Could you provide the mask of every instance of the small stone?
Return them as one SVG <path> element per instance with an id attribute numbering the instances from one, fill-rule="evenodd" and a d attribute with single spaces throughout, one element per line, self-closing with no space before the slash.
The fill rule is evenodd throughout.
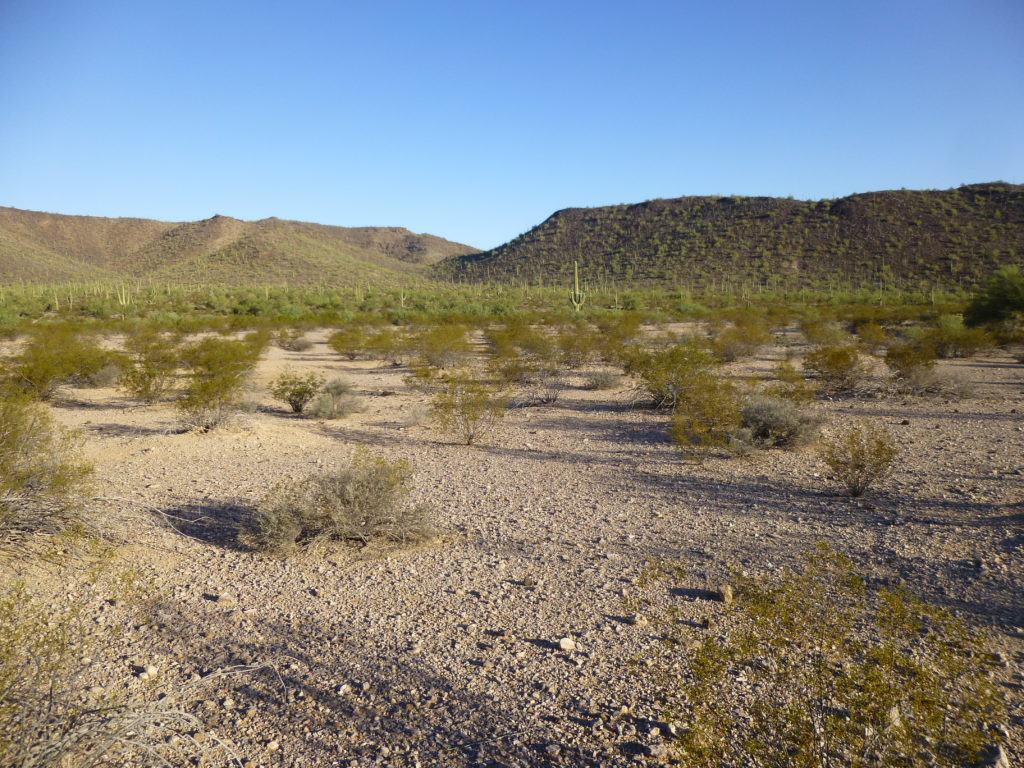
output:
<path id="1" fill-rule="evenodd" d="M 1010 762 L 1007 754 L 1001 745 L 994 745 L 987 748 L 983 765 L 987 768 L 1010 768 Z"/>
<path id="2" fill-rule="evenodd" d="M 669 748 L 666 744 L 658 743 L 647 747 L 645 751 L 648 756 L 658 760 L 666 760 L 669 756 Z"/>
<path id="3" fill-rule="evenodd" d="M 719 600 L 727 605 L 734 603 L 734 594 L 732 586 L 727 584 L 721 587 L 718 593 Z"/>
<path id="4" fill-rule="evenodd" d="M 558 640 L 558 645 L 559 649 L 564 652 L 574 652 L 577 648 L 575 641 L 572 638 L 564 637 Z"/>
<path id="5" fill-rule="evenodd" d="M 144 669 L 144 673 L 152 677 L 157 675 L 158 671 L 157 667 L 153 665 L 146 665 Z"/>
<path id="6" fill-rule="evenodd" d="M 346 683 L 339 686 L 336 690 L 339 695 L 346 695 L 352 693 L 352 686 Z"/>
<path id="7" fill-rule="evenodd" d="M 556 744 L 549 744 L 546 748 L 546 753 L 551 756 L 558 756 L 561 751 L 561 747 Z"/>
<path id="8" fill-rule="evenodd" d="M 649 625 L 649 620 L 645 616 L 641 614 L 634 614 L 629 616 L 627 620 L 630 625 L 642 627 Z"/>
<path id="9" fill-rule="evenodd" d="M 266 749 L 271 752 L 276 751 L 280 748 L 280 743 L 276 740 L 272 740 L 266 744 Z"/>

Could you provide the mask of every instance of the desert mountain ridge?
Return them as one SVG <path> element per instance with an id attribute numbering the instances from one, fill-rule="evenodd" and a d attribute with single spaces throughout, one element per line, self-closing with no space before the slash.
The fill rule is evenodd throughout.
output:
<path id="1" fill-rule="evenodd" d="M 417 234 L 400 227 L 341 227 L 274 218 L 246 221 L 219 214 L 193 222 L 168 222 L 137 218 L 111 218 L 67 215 L 0 207 L 0 282 L 37 282 L 121 279 L 126 278 L 218 283 L 231 285 L 259 283 L 318 284 L 351 281 L 392 282 L 421 277 L 431 264 L 448 257 L 473 253 L 476 249 L 427 234 Z"/>
<path id="2" fill-rule="evenodd" d="M 860 193 L 837 199 L 803 201 L 790 198 L 726 196 L 693 196 L 599 207 L 562 209 L 517 238 L 488 251 L 455 255 L 431 267 L 435 277 L 466 282 L 566 283 L 572 280 L 574 262 L 578 262 L 581 277 L 593 283 L 670 285 L 698 290 L 712 286 L 802 286 L 845 285 L 905 288 L 931 287 L 968 288 L 1002 264 L 1024 265 L 1024 186 L 993 181 L 946 190 L 898 190 Z"/>

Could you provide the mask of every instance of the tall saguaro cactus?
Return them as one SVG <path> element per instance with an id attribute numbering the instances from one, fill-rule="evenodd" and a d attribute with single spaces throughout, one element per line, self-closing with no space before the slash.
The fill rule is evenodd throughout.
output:
<path id="1" fill-rule="evenodd" d="M 574 288 L 569 293 L 569 298 L 575 313 L 580 311 L 586 299 L 586 294 L 580 288 L 578 269 L 578 262 L 574 260 Z"/>

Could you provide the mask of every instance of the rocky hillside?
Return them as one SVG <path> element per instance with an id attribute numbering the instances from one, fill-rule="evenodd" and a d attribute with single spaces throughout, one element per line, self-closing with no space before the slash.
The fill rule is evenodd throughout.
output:
<path id="1" fill-rule="evenodd" d="M 71 216 L 0 207 L 0 282 L 86 280 L 135 278 L 231 284 L 284 283 L 295 285 L 358 281 L 387 282 L 424 274 L 430 265 L 444 258 L 475 253 L 475 249 L 426 234 L 416 234 L 402 228 L 380 227 L 346 228 L 270 218 L 251 222 L 218 215 L 203 221 L 175 223 L 142 219 Z"/>
<path id="2" fill-rule="evenodd" d="M 579 262 L 581 276 L 592 282 L 612 281 L 653 283 L 700 288 L 711 285 L 864 286 L 967 288 L 999 264 L 1024 262 L 1024 186 L 996 182 L 940 191 L 886 191 L 852 195 L 841 199 L 813 201 L 760 197 L 686 197 L 595 208 L 561 210 L 518 238 L 487 252 L 457 255 L 434 266 L 434 273 L 441 278 L 470 281 L 564 282 L 571 278 L 574 260 Z"/>

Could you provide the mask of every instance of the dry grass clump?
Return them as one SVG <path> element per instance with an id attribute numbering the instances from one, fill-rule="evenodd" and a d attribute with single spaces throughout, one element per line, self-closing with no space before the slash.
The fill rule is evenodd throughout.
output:
<path id="1" fill-rule="evenodd" d="M 1007 720 L 1005 699 L 988 674 L 984 638 L 949 613 L 901 591 L 869 591 L 848 558 L 823 545 L 807 555 L 804 568 L 767 580 L 737 577 L 734 601 L 725 620 L 729 631 L 704 635 L 682 664 L 672 665 L 664 679 L 667 697 L 674 702 L 667 718 L 684 726 L 675 748 L 680 763 L 697 768 L 746 768 L 750 766 L 785 766 L 789 768 L 844 768 L 878 766 L 917 768 L 977 766 L 998 747 Z M 668 621 L 663 622 L 676 647 L 693 647 L 689 633 L 681 623 Z"/>
<path id="2" fill-rule="evenodd" d="M 585 377 L 583 385 L 583 389 L 591 391 L 600 391 L 616 389 L 622 386 L 622 376 L 614 371 L 604 370 L 589 372 Z"/>
<path id="3" fill-rule="evenodd" d="M 321 392 L 311 399 L 302 412 L 303 417 L 311 419 L 330 420 L 343 418 L 360 411 L 362 407 L 358 399 L 353 394 L 354 389 L 352 383 L 340 378 L 333 378 L 325 383 Z"/>
<path id="4" fill-rule="evenodd" d="M 832 478 L 844 486 L 849 496 L 859 497 L 873 484 L 888 474 L 900 451 L 888 429 L 866 422 L 859 422 L 821 445 L 820 457 L 830 471 Z"/>
<path id="5" fill-rule="evenodd" d="M 289 351 L 300 352 L 307 351 L 313 347 L 313 342 L 306 338 L 303 331 L 296 329 L 281 329 L 275 341 L 280 348 Z"/>
<path id="6" fill-rule="evenodd" d="M 763 395 L 756 395 L 749 398 L 740 411 L 741 425 L 737 438 L 757 448 L 792 448 L 806 443 L 815 437 L 822 423 L 822 418 L 807 406 L 787 399 Z"/>
<path id="7" fill-rule="evenodd" d="M 0 399 L 0 547 L 16 547 L 27 539 L 42 534 L 60 533 L 74 526 L 79 519 L 73 497 L 90 471 L 89 467 L 75 459 L 75 443 L 70 433 L 58 427 L 44 407 L 32 401 L 25 395 L 10 395 Z"/>
<path id="8" fill-rule="evenodd" d="M 412 474 L 409 465 L 403 461 L 390 462 L 363 454 L 357 454 L 350 465 L 335 472 L 317 475 L 275 488 L 261 502 L 254 517 L 242 534 L 243 542 L 255 549 L 283 555 L 302 549 L 317 549 L 331 542 L 367 542 L 376 539 L 404 542 L 424 539 L 433 534 L 432 513 L 428 506 L 408 503 Z"/>

